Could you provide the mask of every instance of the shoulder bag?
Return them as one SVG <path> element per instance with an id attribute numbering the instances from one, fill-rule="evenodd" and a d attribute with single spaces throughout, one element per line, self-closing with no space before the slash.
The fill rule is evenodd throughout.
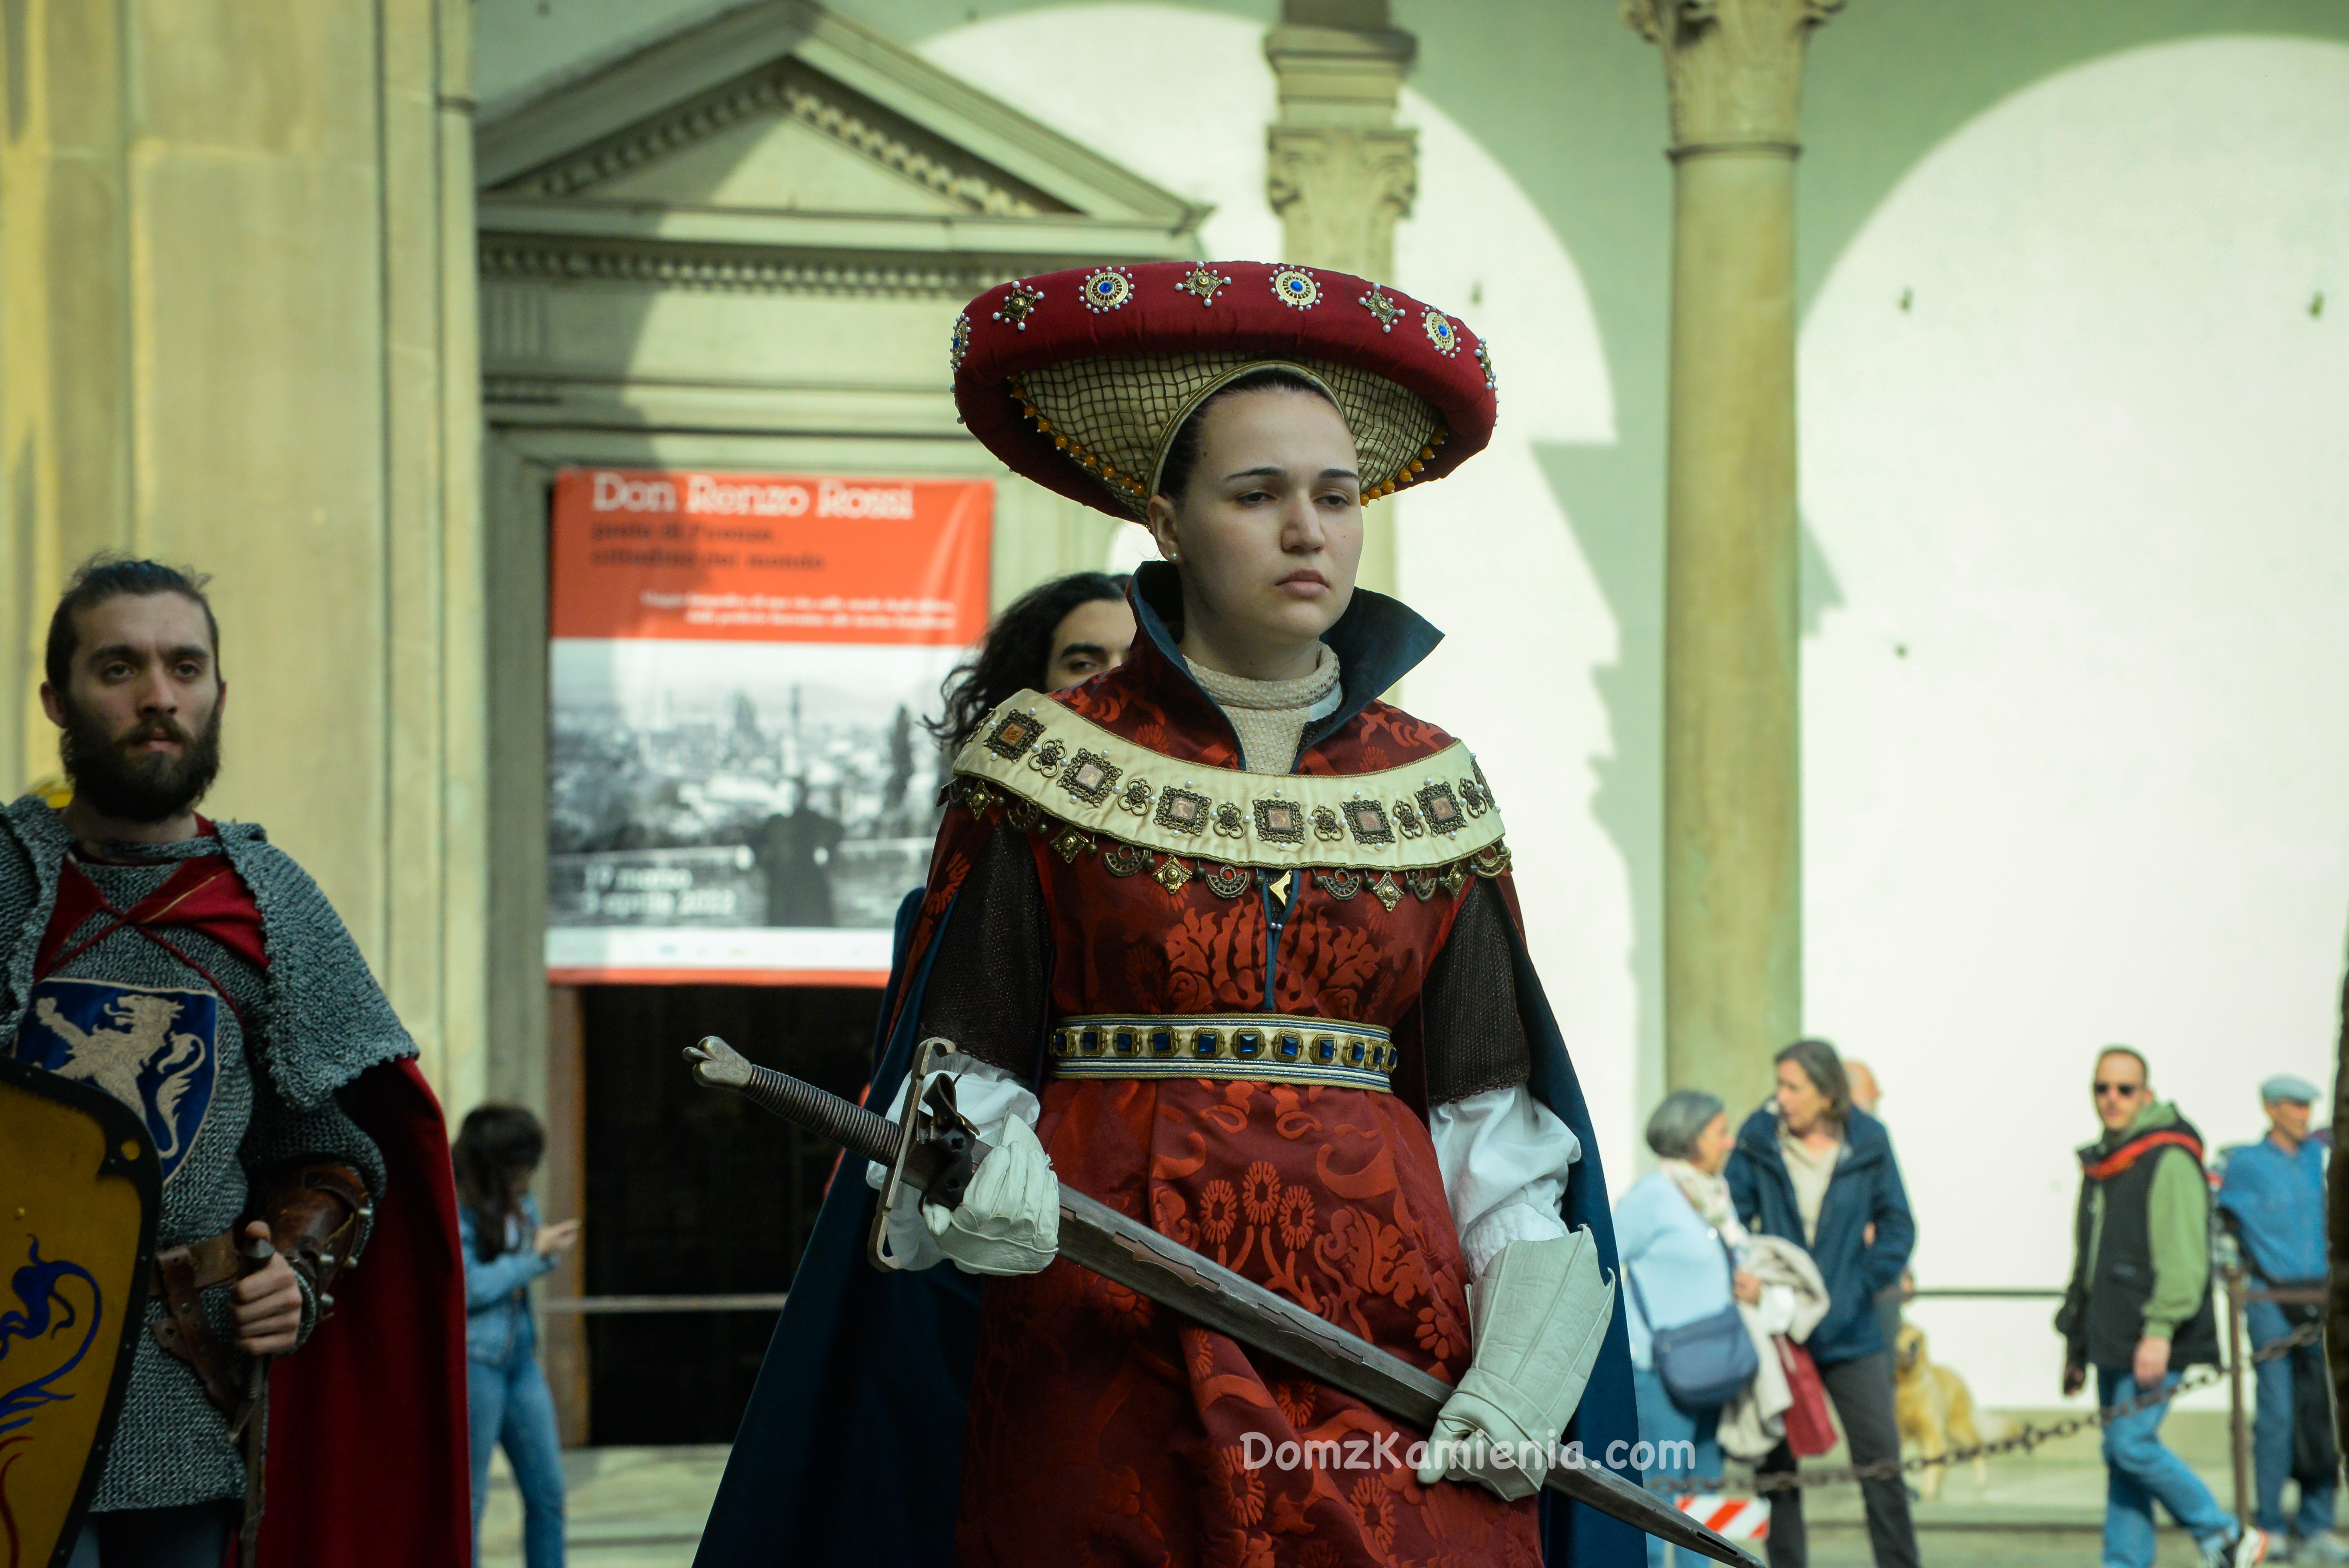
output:
<path id="1" fill-rule="evenodd" d="M 1635 1304 L 1651 1326 L 1652 1363 L 1670 1398 L 1684 1410 L 1697 1411 L 1722 1407 L 1737 1398 L 1759 1371 L 1759 1357 L 1734 1298 L 1722 1309 L 1692 1322 L 1668 1328 L 1657 1328 L 1630 1266 L 1623 1268 Z M 1715 1235 L 1734 1280 L 1735 1260 L 1716 1232 Z"/>

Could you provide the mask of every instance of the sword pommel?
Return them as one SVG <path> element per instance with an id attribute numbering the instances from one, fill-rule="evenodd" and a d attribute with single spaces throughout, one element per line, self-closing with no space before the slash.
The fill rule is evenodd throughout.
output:
<path id="1" fill-rule="evenodd" d="M 683 1052 L 698 1081 L 705 1087 L 732 1089 L 780 1118 L 870 1161 L 889 1164 L 895 1161 L 899 1140 L 899 1130 L 874 1113 L 793 1077 L 752 1064 L 719 1037 L 711 1035 Z"/>

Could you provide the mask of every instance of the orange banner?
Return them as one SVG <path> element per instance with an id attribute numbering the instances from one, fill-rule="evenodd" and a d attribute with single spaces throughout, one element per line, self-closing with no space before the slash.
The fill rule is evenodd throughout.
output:
<path id="1" fill-rule="evenodd" d="M 968 645 L 983 634 L 987 619 L 992 484 L 984 480 L 880 480 L 589 469 L 559 473 L 554 500 L 552 633 L 555 638 Z"/>

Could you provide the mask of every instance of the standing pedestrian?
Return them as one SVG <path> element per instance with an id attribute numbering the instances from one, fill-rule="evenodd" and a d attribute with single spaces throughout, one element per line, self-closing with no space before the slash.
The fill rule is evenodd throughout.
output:
<path id="1" fill-rule="evenodd" d="M 2292 1075 L 2276 1075 L 2261 1084 L 2260 1094 L 2270 1125 L 2266 1137 L 2230 1154 L 2216 1202 L 2234 1222 L 2242 1253 L 2258 1288 L 2323 1288 L 2328 1274 L 2325 1221 L 2326 1150 L 2308 1135 L 2315 1086 Z M 2257 1408 L 2254 1434 L 2258 1526 L 2274 1535 L 2290 1532 L 2289 1560 L 2327 1565 L 2343 1563 L 2345 1553 L 2334 1532 L 2336 1449 L 2323 1345 L 2313 1343 L 2256 1363 Z M 2253 1301 L 2247 1305 L 2246 1326 L 2255 1349 L 2264 1351 L 2301 1326 L 2320 1321 L 2323 1305 Z M 2287 1478 L 2300 1481 L 2299 1507 L 2287 1522 L 2282 1496 Z"/>
<path id="2" fill-rule="evenodd" d="M 2099 1404 L 2109 1408 L 2147 1396 L 2155 1402 L 2104 1422 L 2103 1452 L 2109 1471 L 2103 1557 L 2106 1568 L 2152 1568 L 2157 1546 L 2153 1504 L 2157 1499 L 2193 1536 L 2209 1568 L 2246 1568 L 2265 1559 L 2269 1537 L 2262 1528 L 2242 1528 L 2220 1506 L 2199 1477 L 2160 1441 L 2159 1426 L 2186 1366 L 2216 1364 L 2219 1342 L 2210 1292 L 2208 1187 L 2200 1136 L 2172 1104 L 2155 1100 L 2144 1056 L 2128 1047 L 2108 1047 L 2096 1057 L 2092 1092 L 2103 1135 L 2077 1151 L 2084 1173 L 2075 1220 L 2075 1263 L 2056 1326 L 2068 1342 L 2064 1392 L 2077 1393 L 2094 1368 Z"/>
<path id="3" fill-rule="evenodd" d="M 476 1559 L 492 1453 L 502 1442 L 523 1501 L 524 1560 L 528 1568 L 562 1568 L 564 1553 L 564 1484 L 552 1393 L 537 1359 L 528 1286 L 554 1269 L 579 1235 L 579 1221 L 543 1225 L 530 1186 L 544 1150 L 544 1134 L 535 1116 L 517 1105 L 481 1105 L 466 1116 L 453 1148 L 466 1275 L 470 1430 Z"/>
<path id="4" fill-rule="evenodd" d="M 1739 1212 L 1748 1228 L 1800 1244 L 1811 1254 L 1831 1298 L 1826 1315 L 1810 1335 L 1806 1345 L 1842 1425 L 1852 1460 L 1862 1464 L 1899 1459 L 1891 1349 L 1882 1339 L 1874 1305 L 1877 1294 L 1899 1281 L 1913 1245 L 1914 1223 L 1889 1141 L 1879 1121 L 1853 1107 L 1841 1060 L 1830 1044 L 1801 1039 L 1776 1054 L 1775 1099 L 1744 1122 L 1725 1172 Z M 1871 1549 L 1878 1568 L 1917 1568 L 1920 1561 L 1906 1484 L 1897 1474 L 1861 1482 Z M 1805 1568 L 1807 1557 L 1801 1491 L 1791 1489 L 1774 1492 L 1767 1550 L 1771 1568 Z M 1798 1468 L 1792 1449 L 1783 1441 L 1757 1467 L 1763 1474 L 1791 1473 Z"/>
<path id="5" fill-rule="evenodd" d="M 1695 1323 L 1722 1313 L 1733 1300 L 1759 1304 L 1762 1289 L 1759 1279 L 1738 1267 L 1733 1249 L 1745 1239 L 1721 1174 L 1733 1142 L 1722 1100 L 1709 1094 L 1685 1088 L 1666 1097 L 1651 1118 L 1645 1139 L 1662 1164 L 1629 1189 L 1615 1209 L 1619 1256 L 1624 1273 L 1629 1336 L 1640 1438 L 1658 1456 L 1642 1478 L 1653 1488 L 1668 1480 L 1721 1474 L 1723 1455 L 1716 1436 L 1722 1406 L 1688 1410 L 1672 1399 L 1653 1360 L 1653 1332 Z M 1650 1535 L 1646 1549 L 1651 1568 L 1664 1568 L 1665 1542 Z M 1682 1562 L 1696 1560 L 1682 1548 Z"/>

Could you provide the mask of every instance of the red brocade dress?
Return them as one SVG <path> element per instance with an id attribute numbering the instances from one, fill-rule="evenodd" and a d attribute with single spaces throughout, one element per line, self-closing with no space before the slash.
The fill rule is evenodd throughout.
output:
<path id="1" fill-rule="evenodd" d="M 1376 701 L 1304 751 L 1292 776 L 1248 774 L 1222 713 L 1146 638 L 1124 667 L 1051 700 L 1027 694 L 999 709 L 959 760 L 912 951 L 936 946 L 919 1029 L 1039 1088 L 1039 1137 L 1061 1179 L 1449 1382 L 1470 1365 L 1465 1265 L 1426 1119 L 1429 1106 L 1526 1081 L 1528 1052 L 1515 998 L 1506 923 L 1518 919 L 1496 810 L 1475 760 L 1441 730 Z M 957 1545 L 964 1565 L 1539 1564 L 1537 1509 L 1462 1483 L 1423 1488 L 1403 1459 L 1418 1437 L 1355 1400 L 1069 1263 L 988 1283 L 966 1428 Z M 1311 1443 L 1321 1460 L 1284 1469 L 1265 1457 Z"/>

